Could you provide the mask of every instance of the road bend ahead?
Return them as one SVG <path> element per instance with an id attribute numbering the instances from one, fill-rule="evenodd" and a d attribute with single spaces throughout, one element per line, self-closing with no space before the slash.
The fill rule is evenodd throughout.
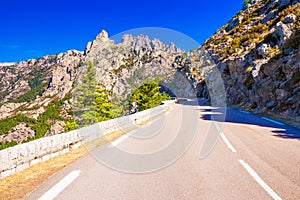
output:
<path id="1" fill-rule="evenodd" d="M 194 101 L 187 101 L 182 104 L 170 104 L 168 112 L 156 119 L 128 133 L 112 143 L 99 147 L 77 161 L 51 177 L 37 189 L 27 196 L 27 199 L 102 199 L 300 199 L 300 131 L 276 121 L 249 113 L 231 109 L 227 109 L 226 121 L 213 149 L 207 156 L 200 158 L 200 150 L 207 140 L 207 134 L 211 134 L 212 127 L 221 125 L 209 119 L 218 119 L 218 109 L 207 106 L 200 106 Z"/>

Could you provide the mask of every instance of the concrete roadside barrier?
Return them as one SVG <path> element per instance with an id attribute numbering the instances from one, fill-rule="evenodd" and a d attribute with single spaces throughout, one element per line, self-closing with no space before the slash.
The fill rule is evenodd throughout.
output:
<path id="1" fill-rule="evenodd" d="M 36 140 L 11 147 L 0 151 L 0 178 L 3 178 L 12 174 L 20 171 L 40 162 L 43 162 L 49 159 L 66 153 L 82 144 L 92 141 L 106 134 L 136 126 L 140 123 L 157 117 L 163 113 L 168 109 L 168 104 L 174 101 L 166 101 L 164 104 L 147 110 L 136 113 L 135 114 L 101 122 L 76 130 L 60 134 L 42 138 Z"/>

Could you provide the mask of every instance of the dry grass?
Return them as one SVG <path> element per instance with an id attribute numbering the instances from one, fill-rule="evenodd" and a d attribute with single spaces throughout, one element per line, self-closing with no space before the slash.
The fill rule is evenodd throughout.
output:
<path id="1" fill-rule="evenodd" d="M 6 200 L 11 199 L 15 200 L 22 199 L 29 193 L 35 189 L 44 182 L 51 176 L 77 160 L 81 157 L 85 155 L 90 151 L 100 146 L 116 140 L 127 132 L 132 130 L 139 126 L 149 123 L 154 118 L 151 118 L 140 122 L 134 126 L 107 134 L 83 145 L 63 155 L 58 156 L 47 161 L 39 163 L 28 168 L 22 171 L 9 176 L 2 179 L 0 179 L 0 200 Z"/>
<path id="2" fill-rule="evenodd" d="M 36 188 L 46 180 L 52 175 L 78 159 L 87 153 L 87 149 L 82 146 L 69 152 L 63 155 L 56 157 L 44 162 L 36 164 L 31 167 L 7 177 L 0 180 L 0 199 L 15 199 L 24 199 L 25 195 L 32 191 Z"/>

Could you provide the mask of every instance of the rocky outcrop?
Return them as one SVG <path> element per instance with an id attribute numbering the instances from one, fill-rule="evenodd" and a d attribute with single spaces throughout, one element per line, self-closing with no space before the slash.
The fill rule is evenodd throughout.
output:
<path id="1" fill-rule="evenodd" d="M 203 44 L 204 45 L 196 51 L 200 54 L 207 51 L 211 57 L 207 60 L 213 60 L 215 66 L 221 74 L 226 93 L 228 105 L 234 105 L 247 110 L 274 116 L 284 119 L 295 120 L 300 120 L 300 80 L 299 76 L 300 64 L 300 53 L 299 49 L 300 33 L 300 5 L 299 1 L 286 0 L 284 1 L 273 1 L 251 0 L 247 6 Z M 194 53 L 190 52 L 187 57 L 176 63 L 176 66 L 183 72 L 188 72 L 194 86 L 197 90 L 198 96 L 204 96 L 209 92 L 207 86 L 207 80 L 203 79 L 203 71 L 210 71 L 206 69 L 202 69 L 201 65 L 196 65 Z"/>
<path id="2" fill-rule="evenodd" d="M 45 136 L 49 136 L 59 134 L 64 132 L 64 128 L 65 122 L 63 121 L 58 121 L 56 122 L 52 125 L 50 129 L 46 134 Z"/>
<path id="3" fill-rule="evenodd" d="M 7 117 L 12 115 L 15 110 L 25 104 L 24 102 L 22 103 L 9 103 L 5 104 L 0 107 L 0 120 Z"/>
<path id="4" fill-rule="evenodd" d="M 41 115 L 45 114 L 48 118 L 51 109 L 54 105 L 54 101 L 59 101 L 68 95 L 70 95 L 73 88 L 74 81 L 77 76 L 77 69 L 83 61 L 84 56 L 82 52 L 75 50 L 71 50 L 64 53 L 53 55 L 44 56 L 38 59 L 32 59 L 13 64 L 14 65 L 4 65 L 0 66 L 0 71 L 1 87 L 0 104 L 4 104 L 0 106 L 0 120 L 9 119 L 6 123 L 11 124 L 15 123 L 14 116 L 20 116 L 24 117 L 16 121 L 20 123 L 10 131 L 3 135 L 0 143 L 14 141 L 21 142 L 35 136 L 35 131 L 40 131 L 46 128 L 39 128 L 41 123 L 48 123 L 43 127 L 50 127 L 46 134 L 56 134 L 64 131 L 63 124 L 59 123 L 55 119 L 42 122 Z M 68 114 L 70 108 L 63 105 L 59 108 L 59 112 L 64 113 L 65 121 L 70 118 Z M 28 127 L 36 126 L 34 131 Z M 26 117 L 30 118 L 29 122 Z"/>
<path id="5" fill-rule="evenodd" d="M 85 50 L 85 55 L 89 53 L 90 51 L 94 49 L 98 46 L 99 46 L 99 44 L 109 41 L 108 34 L 105 30 L 102 30 L 100 34 L 98 34 L 96 38 L 91 42 L 88 42 L 88 43 Z"/>
<path id="6" fill-rule="evenodd" d="M 162 77 L 170 79 L 172 78 L 176 70 L 172 69 L 172 64 L 176 56 L 180 55 L 183 51 L 178 48 L 172 43 L 168 45 L 163 43 L 157 39 L 150 40 L 148 36 L 140 35 L 136 37 L 128 34 L 122 36 L 121 44 L 114 44 L 114 42 L 110 40 L 105 40 L 98 44 L 97 47 L 91 49 L 84 61 L 91 61 L 95 63 L 96 71 L 96 78 L 102 88 L 110 93 L 119 98 L 123 98 L 127 96 L 133 88 L 137 87 L 140 84 L 147 78 L 152 77 Z"/>
<path id="7" fill-rule="evenodd" d="M 27 127 L 25 123 L 21 123 L 11 129 L 8 134 L 2 135 L 0 135 L 0 143 L 9 142 L 15 141 L 14 142 L 20 143 L 23 141 L 25 141 L 31 137 L 34 137 L 35 133 L 31 128 Z"/>

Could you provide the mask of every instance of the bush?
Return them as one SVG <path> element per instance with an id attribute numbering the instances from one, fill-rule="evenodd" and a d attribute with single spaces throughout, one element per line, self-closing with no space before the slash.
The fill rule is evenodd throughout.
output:
<path id="1" fill-rule="evenodd" d="M 47 85 L 47 83 L 46 82 L 39 84 L 41 85 L 36 86 L 35 87 L 36 81 L 32 86 L 34 86 L 34 87 L 29 91 L 22 95 L 17 98 L 18 99 L 11 100 L 11 102 L 18 103 L 25 102 L 29 102 L 35 100 L 35 99 L 37 95 L 41 96 L 45 90 L 45 89 Z"/>
<path id="2" fill-rule="evenodd" d="M 188 54 L 185 52 L 184 52 L 181 57 L 182 59 L 182 60 L 188 57 Z"/>
<path id="3" fill-rule="evenodd" d="M 17 142 L 15 141 L 10 142 L 0 143 L 0 150 L 11 147 L 17 145 Z"/>
<path id="4" fill-rule="evenodd" d="M 243 8 L 246 8 L 251 2 L 251 0 L 244 0 L 243 4 Z"/>
<path id="5" fill-rule="evenodd" d="M 160 105 L 163 100 L 167 100 L 170 99 L 170 96 L 165 93 L 161 94 L 159 91 L 159 82 L 152 79 L 147 79 L 142 85 L 134 90 L 131 95 L 130 100 L 130 104 L 133 104 L 131 103 L 136 102 L 138 107 L 139 112 L 140 111 L 144 110 Z"/>
<path id="6" fill-rule="evenodd" d="M 23 122 L 30 125 L 36 123 L 36 120 L 22 115 L 17 115 L 15 116 L 0 120 L 0 127 L 1 127 L 0 131 L 0 135 L 7 134 L 11 128 L 12 128 L 22 122 Z"/>
<path id="7" fill-rule="evenodd" d="M 35 136 L 34 139 L 36 139 L 44 137 L 47 131 L 50 130 L 51 125 L 49 123 L 45 122 L 38 122 L 38 123 L 31 127 L 35 132 Z"/>
<path id="8" fill-rule="evenodd" d="M 246 70 L 245 72 L 248 73 L 252 72 L 253 67 L 251 66 L 249 66 Z"/>
<path id="9" fill-rule="evenodd" d="M 73 120 L 69 120 L 71 121 L 67 121 L 65 124 L 64 129 L 66 132 L 73 130 L 75 130 L 77 127 L 76 122 Z"/>

